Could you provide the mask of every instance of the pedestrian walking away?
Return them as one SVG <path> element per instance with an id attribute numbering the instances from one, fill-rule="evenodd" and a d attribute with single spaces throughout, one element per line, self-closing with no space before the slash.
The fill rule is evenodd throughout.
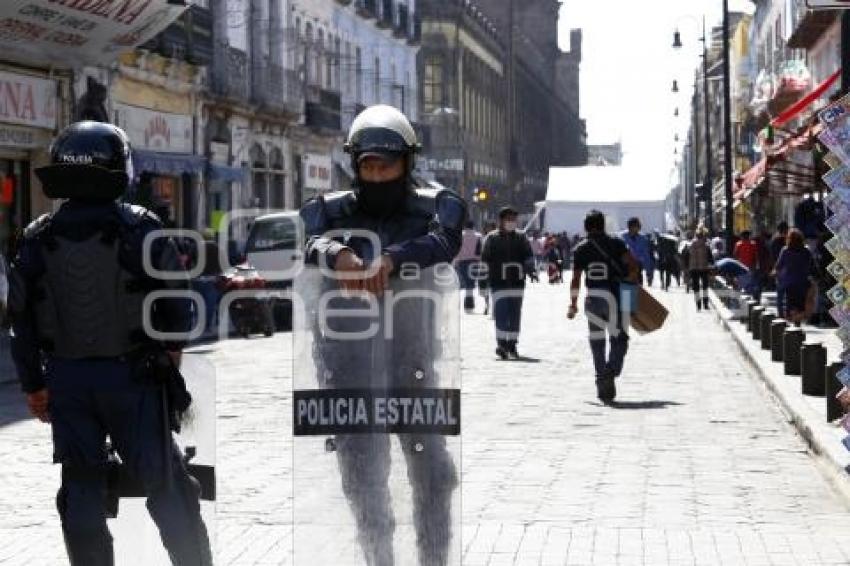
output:
<path id="1" fill-rule="evenodd" d="M 714 260 L 708 238 L 708 231 L 705 227 L 701 227 L 696 231 L 696 235 L 689 245 L 688 264 L 691 286 L 694 292 L 697 310 L 709 310 L 709 283 L 711 274 L 714 269 Z"/>
<path id="2" fill-rule="evenodd" d="M 479 273 L 478 267 L 482 248 L 482 237 L 474 228 L 474 223 L 470 220 L 465 223 L 460 251 L 455 259 L 454 263 L 463 297 L 463 308 L 468 312 L 474 311 L 475 306 L 474 292 Z"/>
<path id="3" fill-rule="evenodd" d="M 595 370 L 598 399 L 608 404 L 616 398 L 615 381 L 622 373 L 629 340 L 626 317 L 622 310 L 621 291 L 626 289 L 628 284 L 640 284 L 640 265 L 622 239 L 605 233 L 605 218 L 603 212 L 592 210 L 585 216 L 584 225 L 587 236 L 575 248 L 573 260 L 573 275 L 570 287 L 570 305 L 566 316 L 572 320 L 578 312 L 578 302 L 583 274 L 587 291 L 584 305 L 589 327 L 589 341 Z M 610 351 L 606 351 L 610 342 Z"/>
<path id="4" fill-rule="evenodd" d="M 61 484 L 56 500 L 67 552 L 72 566 L 104 566 L 114 564 L 113 540 L 107 526 L 107 465 L 106 438 L 146 494 L 148 509 L 173 564 L 182 566 L 212 564 L 209 540 L 200 512 L 198 483 L 187 473 L 182 456 L 166 428 L 170 414 L 188 409 L 185 394 L 173 405 L 163 406 L 162 399 L 174 390 L 163 391 L 163 376 L 152 371 L 151 359 L 178 363 L 183 345 L 180 341 L 158 342 L 149 337 L 142 309 L 149 291 L 186 291 L 189 286 L 171 239 L 154 238 L 149 260 L 157 272 L 169 272 L 169 281 L 157 279 L 143 269 L 143 244 L 146 236 L 161 228 L 160 220 L 143 208 L 118 203 L 132 177 L 129 142 L 125 133 L 112 125 L 82 121 L 66 128 L 51 145 L 51 164 L 36 170 L 47 198 L 66 199 L 55 214 L 42 216 L 27 228 L 11 267 L 10 306 L 13 331 L 12 353 L 31 414 L 52 426 L 55 462 L 62 465 Z M 157 299 L 152 313 L 155 329 L 172 334 L 188 332 L 191 322 L 191 301 L 185 298 Z"/>
<path id="5" fill-rule="evenodd" d="M 520 331 L 522 306 L 526 275 L 535 268 L 533 252 L 526 236 L 516 230 L 518 213 L 513 207 L 505 206 L 499 212 L 499 228 L 487 235 L 482 252 L 482 262 L 486 264 L 494 312 L 497 344 L 496 353 L 503 361 L 509 358 L 518 359 L 519 355 L 517 347 Z"/>

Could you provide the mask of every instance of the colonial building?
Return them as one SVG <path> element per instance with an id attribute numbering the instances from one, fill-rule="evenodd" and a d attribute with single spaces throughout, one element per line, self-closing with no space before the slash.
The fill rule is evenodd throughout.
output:
<path id="1" fill-rule="evenodd" d="M 422 118 L 430 125 L 431 143 L 427 149 L 428 162 L 438 180 L 452 186 L 469 199 L 484 195 L 475 202 L 480 218 L 491 217 L 500 204 L 511 202 L 531 210 L 533 202 L 544 199 L 549 166 L 584 164 L 587 160 L 585 124 L 579 117 L 579 69 L 581 58 L 581 31 L 571 32 L 571 50 L 563 53 L 558 47 L 557 36 L 559 3 L 552 0 L 521 2 L 498 0 L 420 0 L 424 43 L 419 59 Z"/>
<path id="2" fill-rule="evenodd" d="M 284 136 L 287 128 L 301 120 L 304 102 L 302 81 L 285 65 L 286 49 L 286 4 L 284 0 L 212 0 L 214 49 L 213 62 L 207 77 L 202 119 L 204 124 L 203 153 L 208 161 L 208 181 L 206 187 L 206 225 L 217 230 L 224 215 L 231 211 L 230 237 L 244 241 L 248 221 L 254 216 L 265 211 L 282 209 L 296 205 L 297 177 L 292 174 L 296 165 L 289 140 Z"/>
<path id="3" fill-rule="evenodd" d="M 295 199 L 298 203 L 321 192 L 346 186 L 352 178 L 349 157 L 342 152 L 344 137 L 357 114 L 367 106 L 380 103 L 395 106 L 406 114 L 415 124 L 418 120 L 416 60 L 419 37 L 418 17 L 415 0 L 288 0 L 286 46 L 288 69 L 302 81 L 306 98 L 305 114 L 302 121 L 287 129 L 297 170 L 301 172 Z"/>
<path id="4" fill-rule="evenodd" d="M 421 88 L 420 106 L 423 123 L 427 124 L 430 135 L 423 157 L 428 169 L 439 182 L 456 190 L 473 206 L 473 216 L 479 220 L 492 211 L 494 203 L 511 199 L 507 189 L 507 135 L 505 46 L 494 23 L 479 9 L 467 2 L 447 2 L 440 0 L 420 0 L 423 41 L 418 64 Z"/>
<path id="5" fill-rule="evenodd" d="M 120 55 L 149 40 L 183 12 L 183 8 L 165 0 L 155 0 L 135 4 L 131 10 L 105 11 L 97 3 L 32 0 L 25 5 L 19 2 L 0 2 L 0 254 L 10 254 L 15 238 L 32 219 L 43 213 L 52 211 L 57 203 L 45 198 L 33 173 L 34 169 L 47 163 L 50 139 L 62 128 L 78 118 L 110 120 L 119 109 L 108 100 L 111 79 L 124 75 L 121 69 L 115 74 L 107 70 Z M 179 76 L 186 70 L 168 67 Z"/>

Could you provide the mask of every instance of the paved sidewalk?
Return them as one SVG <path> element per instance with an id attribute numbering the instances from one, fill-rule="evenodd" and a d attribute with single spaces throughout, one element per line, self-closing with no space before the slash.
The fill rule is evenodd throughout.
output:
<path id="1" fill-rule="evenodd" d="M 584 319 L 566 321 L 567 288 L 540 283 L 528 288 L 520 351 L 538 362 L 500 362 L 493 353 L 492 320 L 480 314 L 463 315 L 463 564 L 468 565 L 637 565 L 850 564 L 850 528 L 847 504 L 820 472 L 808 449 L 743 360 L 732 338 L 715 322 L 713 313 L 697 313 L 688 294 L 653 290 L 672 311 L 667 327 L 658 333 L 632 340 L 617 407 L 605 407 L 596 401 Z M 292 543 L 291 346 L 287 333 L 268 339 L 234 340 L 197 349 L 218 367 L 219 506 L 217 564 L 291 564 Z M 3 385 L 0 398 L 0 564 L 63 564 L 61 540 L 53 506 L 58 470 L 50 465 L 49 430 L 25 417 L 15 388 Z M 340 529 L 324 533 L 327 542 L 352 548 L 354 564 L 360 559 L 352 533 Z M 397 566 L 415 565 L 411 556 L 398 556 Z"/>

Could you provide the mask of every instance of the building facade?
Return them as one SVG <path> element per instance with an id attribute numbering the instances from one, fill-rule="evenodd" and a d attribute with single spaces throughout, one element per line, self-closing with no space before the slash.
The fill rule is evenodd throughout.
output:
<path id="1" fill-rule="evenodd" d="M 388 104 L 404 112 L 414 124 L 418 123 L 418 80 L 416 68 L 419 39 L 419 20 L 415 0 L 288 0 L 287 15 L 287 67 L 302 83 L 306 99 L 305 112 L 302 120 L 287 130 L 300 180 L 297 186 L 296 203 L 333 188 L 346 188 L 354 176 L 348 156 L 341 151 L 345 136 L 356 115 L 366 107 L 375 104 Z"/>

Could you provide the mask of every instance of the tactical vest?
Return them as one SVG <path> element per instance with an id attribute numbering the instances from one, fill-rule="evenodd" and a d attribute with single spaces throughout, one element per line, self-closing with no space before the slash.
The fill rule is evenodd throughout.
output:
<path id="1" fill-rule="evenodd" d="M 112 219 L 86 239 L 73 239 L 54 230 L 49 221 L 39 234 L 40 246 L 45 268 L 43 275 L 35 282 L 34 306 L 39 342 L 44 351 L 59 358 L 72 359 L 118 357 L 131 351 L 145 341 L 142 308 L 147 291 L 140 278 L 123 268 L 120 255 L 125 244 L 127 227 Z"/>

